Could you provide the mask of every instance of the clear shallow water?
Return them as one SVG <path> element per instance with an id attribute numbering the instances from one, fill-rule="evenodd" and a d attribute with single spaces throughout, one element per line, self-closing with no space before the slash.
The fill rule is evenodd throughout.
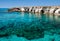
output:
<path id="1" fill-rule="evenodd" d="M 2 38 L 0 39 L 1 41 L 8 41 L 11 40 L 11 41 L 18 41 L 21 40 L 21 41 L 60 41 L 59 38 L 60 38 L 60 17 L 59 16 L 49 15 L 49 14 L 28 13 L 28 12 L 25 12 L 25 13 L 24 12 L 9 12 L 8 14 L 7 12 L 4 13 L 4 12 L 0 12 L 0 37 Z M 20 35 L 22 34 L 22 31 L 21 30 L 24 30 L 23 32 L 24 32 L 24 34 L 25 36 Z M 9 36 L 10 38 L 6 38 L 7 36 Z M 9 35 L 6 35 L 7 32 Z M 20 37 L 22 36 L 23 38 Z M 28 33 L 30 33 L 30 35 Z M 38 34 L 36 34 L 37 32 Z M 14 35 L 17 35 L 17 36 Z M 32 36 L 32 37 L 29 36 Z M 11 35 L 13 35 L 11 36 Z M 34 37 L 32 38 L 32 37 Z M 16 30 L 17 29 L 17 30 Z M 24 31 L 25 31 L 25 32 Z M 32 32 L 31 31 L 32 31 Z M 35 31 L 35 32 L 34 32 Z M 35 35 L 35 36 L 34 35 Z M 18 36 L 18 37 L 17 37 Z M 16 39 L 16 40 L 15 40 Z"/>
<path id="2" fill-rule="evenodd" d="M 34 24 L 34 26 L 38 25 L 38 27 L 40 27 L 40 25 L 46 25 L 46 26 L 51 25 L 52 27 L 54 27 L 54 25 L 56 26 L 57 24 L 60 24 L 60 17 L 59 16 L 49 15 L 48 14 L 38 14 L 38 13 L 36 13 L 34 14 L 34 13 L 28 13 L 28 12 L 25 12 L 25 13 L 24 12 L 10 12 L 10 13 L 7 13 L 7 12 L 5 13 L 2 12 L 2 13 L 0 13 L 0 22 L 1 22 L 1 24 L 4 24 L 0 26 L 4 26 L 4 25 L 7 25 L 7 23 L 11 22 L 10 23 L 13 23 L 13 22 L 17 24 L 17 23 L 21 24 L 21 23 L 23 24 L 24 23 L 28 25 L 31 23 L 31 24 Z M 21 23 L 18 22 L 21 22 Z M 5 23 L 5 24 L 4 23 Z M 53 25 L 52 25 L 53 24 Z M 21 25 L 22 26 L 22 25 Z M 44 26 L 45 27 L 45 26 Z M 57 27 L 58 27 L 58 26 Z"/>

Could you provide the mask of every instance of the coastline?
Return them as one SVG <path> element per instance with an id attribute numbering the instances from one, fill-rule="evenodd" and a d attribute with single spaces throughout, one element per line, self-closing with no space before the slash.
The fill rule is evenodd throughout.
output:
<path id="1" fill-rule="evenodd" d="M 31 7 L 22 7 L 16 8 L 18 7 L 8 9 L 8 12 L 27 12 L 38 13 L 42 13 L 46 14 L 47 13 L 56 15 L 60 15 L 60 6 L 35 6 Z"/>

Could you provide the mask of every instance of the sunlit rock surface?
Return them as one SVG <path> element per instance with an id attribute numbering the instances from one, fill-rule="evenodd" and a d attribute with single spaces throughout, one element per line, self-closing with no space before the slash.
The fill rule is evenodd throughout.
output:
<path id="1" fill-rule="evenodd" d="M 49 14 L 47 13 L 52 14 L 56 15 L 54 14 L 59 15 L 60 13 L 60 9 L 59 11 L 60 7 L 60 6 L 32 6 L 30 7 L 20 7 L 16 8 L 18 7 L 14 8 L 10 8 L 9 7 L 8 12 L 27 12 L 36 13 L 40 13 Z"/>

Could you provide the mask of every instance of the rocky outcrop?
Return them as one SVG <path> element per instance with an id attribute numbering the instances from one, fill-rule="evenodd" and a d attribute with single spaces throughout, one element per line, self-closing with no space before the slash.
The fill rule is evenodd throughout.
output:
<path id="1" fill-rule="evenodd" d="M 17 8 L 12 8 L 7 10 L 9 11 L 7 12 L 17 12 L 21 9 Z"/>
<path id="2" fill-rule="evenodd" d="M 59 13 L 60 9 L 59 11 L 60 7 L 60 6 L 39 6 L 41 7 L 37 6 L 38 7 L 26 7 L 14 8 L 7 10 L 10 12 L 16 11 L 14 12 L 18 11 L 19 12 L 29 12 L 38 13 L 42 13 L 46 14 L 47 13 L 54 14 Z"/>
<path id="3" fill-rule="evenodd" d="M 55 11 L 55 15 L 60 15 L 60 9 L 58 9 Z"/>

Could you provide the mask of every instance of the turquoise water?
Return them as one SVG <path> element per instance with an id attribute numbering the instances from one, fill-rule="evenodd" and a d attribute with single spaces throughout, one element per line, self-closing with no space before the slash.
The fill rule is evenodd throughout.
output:
<path id="1" fill-rule="evenodd" d="M 0 41 L 60 41 L 60 16 L 58 16 L 47 14 L 31 13 L 25 12 L 0 12 Z"/>

